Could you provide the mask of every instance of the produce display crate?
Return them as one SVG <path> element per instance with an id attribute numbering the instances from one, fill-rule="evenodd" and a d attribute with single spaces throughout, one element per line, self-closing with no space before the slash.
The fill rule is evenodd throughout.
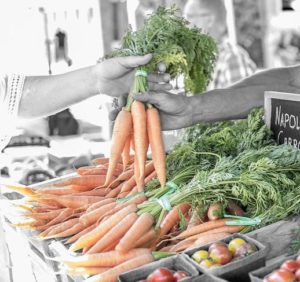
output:
<path id="1" fill-rule="evenodd" d="M 211 268 L 203 268 L 196 262 L 191 258 L 192 254 L 199 250 L 207 250 L 211 244 L 206 245 L 201 247 L 195 248 L 186 252 L 187 260 L 191 262 L 201 273 L 209 274 L 226 279 L 232 282 L 238 282 L 242 281 L 245 282 L 250 281 L 249 272 L 250 272 L 265 265 L 266 252 L 267 250 L 265 246 L 259 242 L 245 235 L 239 233 L 227 237 L 219 241 L 228 244 L 232 239 L 237 238 L 241 238 L 250 243 L 256 246 L 257 251 L 245 257 L 235 261 L 233 261 L 225 265 Z"/>
<path id="2" fill-rule="evenodd" d="M 296 259 L 299 254 L 295 254 L 297 255 L 285 256 L 280 256 L 271 263 L 265 266 L 251 272 L 250 273 L 251 282 L 263 282 L 264 277 L 269 274 L 273 271 L 279 268 L 283 262 L 290 259 L 292 260 Z"/>
<path id="3" fill-rule="evenodd" d="M 129 271 L 119 276 L 119 282 L 135 282 L 141 280 L 146 279 L 148 275 L 158 268 L 163 267 L 169 268 L 170 270 L 177 271 L 183 271 L 192 277 L 181 280 L 182 282 L 193 281 L 203 281 L 201 280 L 191 280 L 191 278 L 200 279 L 203 273 L 199 273 L 199 271 L 187 260 L 185 256 L 181 255 L 176 255 L 171 257 L 160 260 L 146 265 L 135 269 L 136 270 Z"/>

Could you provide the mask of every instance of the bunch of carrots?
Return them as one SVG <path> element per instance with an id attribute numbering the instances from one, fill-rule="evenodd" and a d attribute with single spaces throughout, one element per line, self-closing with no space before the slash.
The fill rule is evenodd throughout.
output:
<path id="1" fill-rule="evenodd" d="M 159 114 L 158 110 L 150 105 L 147 106 L 147 110 L 143 102 L 135 101 L 128 97 L 128 103 L 119 113 L 115 121 L 112 137 L 111 151 L 107 175 L 104 185 L 109 185 L 113 180 L 113 173 L 119 161 L 122 158 L 124 168 L 128 163 L 130 156 L 130 151 L 131 147 L 135 151 L 134 160 L 134 175 L 137 185 L 137 191 L 140 192 L 143 190 L 145 183 L 145 177 L 147 174 L 147 167 L 145 167 L 148 148 L 150 143 L 153 163 L 158 178 L 162 187 L 164 187 L 166 182 L 166 166 L 164 145 L 163 141 Z M 130 95 L 142 91 L 142 89 L 134 87 Z"/>

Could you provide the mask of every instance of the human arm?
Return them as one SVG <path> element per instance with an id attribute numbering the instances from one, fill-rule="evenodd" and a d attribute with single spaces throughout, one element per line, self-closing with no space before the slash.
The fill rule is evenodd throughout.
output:
<path id="1" fill-rule="evenodd" d="M 142 56 L 115 58 L 106 60 L 96 65 L 59 75 L 45 76 L 26 77 L 20 102 L 18 115 L 22 118 L 33 118 L 47 116 L 60 111 L 76 103 L 100 93 L 106 94 L 115 97 L 124 95 L 128 93 L 132 83 L 134 74 L 134 68 L 140 65 L 144 65 L 150 61 L 152 57 L 151 55 Z M 167 81 L 166 74 L 159 75 L 149 74 L 149 85 L 152 90 L 159 90 L 170 89 L 171 86 L 168 83 L 162 84 L 157 83 Z"/>
<path id="2" fill-rule="evenodd" d="M 190 126 L 202 121 L 207 122 L 225 120 L 238 119 L 245 118 L 250 111 L 255 107 L 263 106 L 264 102 L 264 91 L 274 91 L 294 93 L 300 93 L 300 65 L 290 67 L 269 69 L 255 74 L 233 85 L 228 88 L 212 90 L 202 94 L 190 97 L 179 95 L 160 93 L 147 93 L 135 95 L 135 99 L 150 103 L 157 107 L 160 111 L 162 126 L 164 130 L 178 129 Z"/>

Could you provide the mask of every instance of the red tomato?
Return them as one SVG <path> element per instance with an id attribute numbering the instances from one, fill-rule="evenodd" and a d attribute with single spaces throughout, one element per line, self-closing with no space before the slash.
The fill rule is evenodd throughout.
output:
<path id="1" fill-rule="evenodd" d="M 147 282 L 176 282 L 175 278 L 173 277 L 173 273 L 167 268 L 162 267 L 157 269 L 147 277 Z"/>
<path id="2" fill-rule="evenodd" d="M 184 271 L 176 271 L 173 275 L 173 276 L 175 279 L 175 281 L 179 281 L 188 276 L 187 275 Z"/>
<path id="3" fill-rule="evenodd" d="M 283 269 L 287 270 L 291 272 L 295 273 L 298 268 L 300 267 L 298 263 L 296 262 L 298 261 L 292 260 L 288 260 L 286 261 L 282 264 L 280 268 Z"/>
<path id="4" fill-rule="evenodd" d="M 264 280 L 266 282 L 294 282 L 295 280 L 295 276 L 293 273 L 283 269 L 278 269 L 280 270 L 277 270 L 268 275 Z"/>
<path id="5" fill-rule="evenodd" d="M 298 268 L 298 269 L 295 273 L 296 278 L 299 282 L 300 280 L 300 268 Z"/>
<path id="6" fill-rule="evenodd" d="M 299 255 L 296 260 L 299 265 L 300 265 L 300 255 Z"/>
<path id="7" fill-rule="evenodd" d="M 226 244 L 222 242 L 216 242 L 212 244 L 209 246 L 208 252 L 211 252 L 214 248 L 218 247 L 219 248 L 226 248 L 228 249 Z"/>
<path id="8" fill-rule="evenodd" d="M 225 248 L 222 246 L 218 246 L 211 250 L 210 255 L 211 259 L 216 263 L 223 265 L 227 264 L 228 263 L 232 260 L 232 253 L 227 249 L 229 248 Z"/>

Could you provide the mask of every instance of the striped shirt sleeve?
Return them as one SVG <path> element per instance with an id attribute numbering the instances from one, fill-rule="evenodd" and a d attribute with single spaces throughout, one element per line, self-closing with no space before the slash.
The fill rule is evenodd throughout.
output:
<path id="1" fill-rule="evenodd" d="M 12 74 L 10 75 L 0 75 L 0 152 L 8 143 L 15 130 L 17 121 L 18 115 L 19 106 L 22 95 L 24 82 L 25 80 L 25 76 L 17 74 Z"/>
<path id="2" fill-rule="evenodd" d="M 223 88 L 227 87 L 244 78 L 252 74 L 256 71 L 256 65 L 251 59 L 248 54 L 245 50 L 238 46 L 233 47 L 231 46 L 227 49 L 222 53 L 221 53 L 216 66 L 214 82 L 214 88 Z"/>

